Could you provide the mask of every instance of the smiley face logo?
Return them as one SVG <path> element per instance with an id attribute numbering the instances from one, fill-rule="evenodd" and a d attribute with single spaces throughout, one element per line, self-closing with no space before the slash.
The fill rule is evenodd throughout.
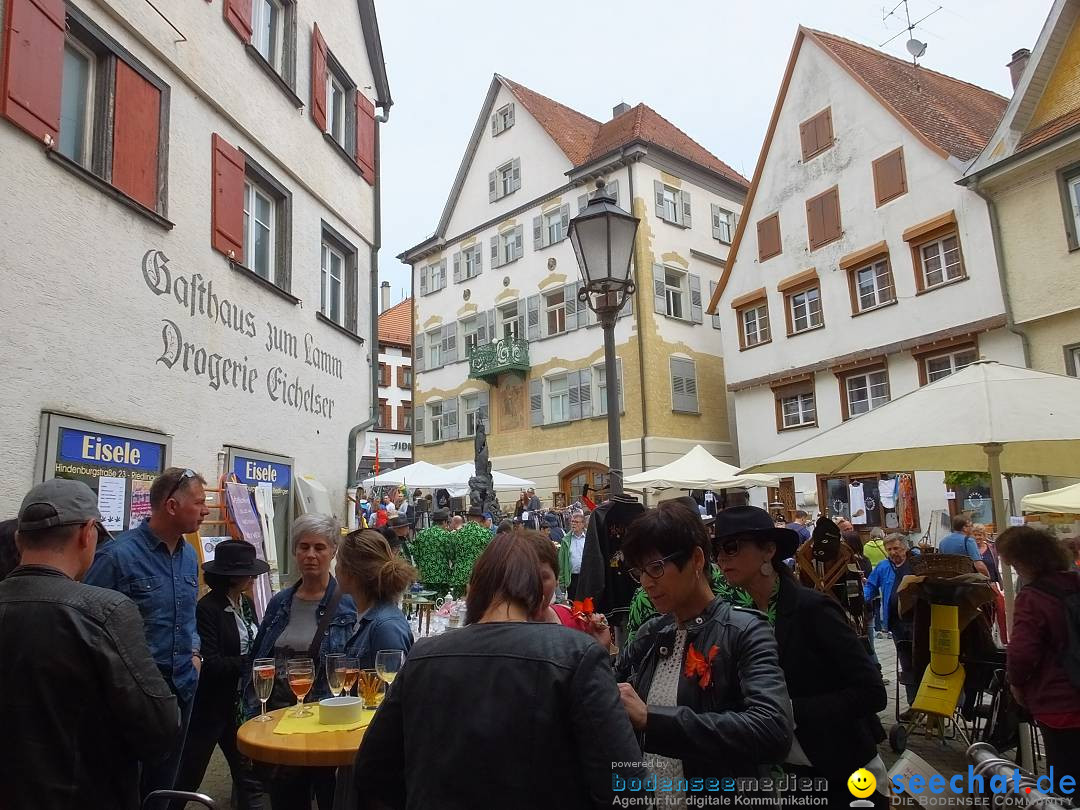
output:
<path id="1" fill-rule="evenodd" d="M 849 778 L 847 783 L 850 793 L 857 798 L 863 799 L 868 797 L 873 794 L 876 788 L 876 778 L 872 773 L 864 768 L 861 768 L 853 773 Z"/>

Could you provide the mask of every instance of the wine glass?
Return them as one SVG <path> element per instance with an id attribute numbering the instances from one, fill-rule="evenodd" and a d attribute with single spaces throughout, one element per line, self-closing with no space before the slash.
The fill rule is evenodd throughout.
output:
<path id="1" fill-rule="evenodd" d="M 400 650 L 381 650 L 376 653 L 375 666 L 379 678 L 389 686 L 394 681 L 404 662 L 404 651 Z"/>
<path id="2" fill-rule="evenodd" d="M 345 695 L 351 695 L 353 687 L 357 682 L 359 674 L 359 663 L 357 658 L 353 657 L 344 657 L 340 660 L 343 673 L 343 689 Z"/>
<path id="3" fill-rule="evenodd" d="M 333 697 L 340 697 L 344 683 L 344 669 L 343 662 L 345 658 L 344 654 L 328 654 L 325 659 L 325 667 L 328 686 Z"/>
<path id="4" fill-rule="evenodd" d="M 254 661 L 252 673 L 253 684 L 255 693 L 261 704 L 259 716 L 255 719 L 260 722 L 265 722 L 273 719 L 266 712 L 266 703 L 272 694 L 276 673 L 276 663 L 274 658 L 259 658 Z"/>
<path id="5" fill-rule="evenodd" d="M 296 658 L 288 661 L 286 666 L 289 685 L 297 700 L 297 710 L 293 716 L 297 718 L 311 716 L 312 712 L 304 709 L 304 698 L 311 688 L 314 680 L 314 666 L 311 658 Z"/>

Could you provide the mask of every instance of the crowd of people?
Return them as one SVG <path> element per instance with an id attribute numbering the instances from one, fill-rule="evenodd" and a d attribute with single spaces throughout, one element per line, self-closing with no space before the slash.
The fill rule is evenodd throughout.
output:
<path id="1" fill-rule="evenodd" d="M 403 496 L 386 525 L 344 533 L 335 517 L 306 514 L 292 523 L 288 540 L 297 580 L 271 598 L 259 620 L 249 593 L 254 579 L 268 570 L 249 543 L 227 540 L 201 568 L 208 591 L 200 600 L 197 555 L 183 535 L 196 531 L 208 513 L 203 477 L 191 469 L 168 468 L 150 486 L 151 516 L 116 538 L 103 528 L 95 494 L 81 482 L 53 478 L 27 493 L 17 519 L 0 525 L 0 552 L 13 566 L 0 586 L 0 708 L 11 727 L 0 739 L 0 771 L 12 808 L 137 807 L 154 789 L 198 789 L 216 745 L 228 762 L 239 808 L 331 808 L 338 776 L 334 768 L 273 766 L 249 760 L 236 747 L 237 726 L 263 711 L 250 679 L 255 659 L 273 659 L 277 673 L 266 710 L 294 705 L 284 669 L 295 656 L 314 661 L 310 702 L 329 696 L 328 657 L 345 654 L 371 669 L 378 650 L 402 650 L 408 657 L 364 735 L 351 776 L 358 808 L 601 807 L 621 798 L 651 796 L 674 808 L 737 779 L 740 792 L 795 805 L 794 785 L 810 786 L 832 806 L 848 805 L 847 777 L 862 767 L 888 783 L 878 746 L 885 736 L 878 718 L 888 699 L 872 641 L 876 622 L 896 643 L 909 704 L 918 686 L 911 659 L 911 623 L 897 597 L 914 553 L 901 533 L 863 541 L 850 525 L 820 519 L 811 532 L 805 513 L 787 525 L 760 508 L 739 504 L 705 516 L 692 498 L 670 500 L 636 514 L 622 534 L 617 564 L 637 588 L 618 636 L 579 586 L 590 516 L 575 511 L 567 533 L 555 525 L 495 527 L 482 511 L 472 508 L 456 530 L 446 509 L 433 509 L 430 525 L 416 534 Z M 1021 576 L 1007 670 L 1013 694 L 1041 728 L 1047 759 L 1059 775 L 1076 772 L 1080 756 L 1080 687 L 1073 627 L 1080 583 L 1072 555 L 1051 535 L 1029 527 L 1007 529 L 992 545 L 978 527 L 959 520 L 948 545 L 1000 581 L 1000 558 Z M 862 627 L 836 598 L 801 582 L 791 563 L 802 543 L 826 538 L 847 543 L 871 618 Z M 413 583 L 465 599 L 465 628 L 416 640 L 399 604 Z M 879 791 L 869 801 L 883 808 L 889 799 Z"/>

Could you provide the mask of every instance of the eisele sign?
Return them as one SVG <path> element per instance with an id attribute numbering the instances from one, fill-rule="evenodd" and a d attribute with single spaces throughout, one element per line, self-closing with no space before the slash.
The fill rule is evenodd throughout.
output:
<path id="1" fill-rule="evenodd" d="M 153 295 L 174 300 L 189 320 L 163 318 L 161 329 L 161 352 L 156 361 L 171 370 L 178 370 L 205 382 L 214 391 L 231 389 L 252 396 L 259 390 L 273 402 L 300 412 L 332 419 L 336 401 L 303 373 L 313 373 L 317 381 L 323 375 L 339 380 L 344 380 L 344 365 L 341 358 L 321 348 L 312 333 L 296 336 L 280 325 L 258 317 L 245 303 L 220 296 L 214 291 L 213 282 L 196 273 L 186 276 L 173 274 L 167 257 L 162 251 L 150 249 L 143 255 L 142 278 Z M 307 370 L 297 374 L 277 364 L 264 371 L 247 355 L 224 355 L 184 338 L 183 328 L 190 324 L 197 325 L 205 321 L 224 330 L 231 330 L 261 346 L 268 355 L 302 361 Z"/>

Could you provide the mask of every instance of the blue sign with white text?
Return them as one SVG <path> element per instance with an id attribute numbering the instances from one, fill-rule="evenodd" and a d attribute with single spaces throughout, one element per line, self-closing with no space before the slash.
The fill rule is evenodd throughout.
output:
<path id="1" fill-rule="evenodd" d="M 291 483 L 291 469 L 290 465 L 238 456 L 234 456 L 234 472 L 240 482 L 249 485 L 270 484 L 275 488 L 289 488 Z"/>
<path id="2" fill-rule="evenodd" d="M 162 471 L 164 448 L 161 444 L 66 428 L 61 428 L 58 446 L 58 458 L 64 461 L 127 469 L 141 470 L 158 473 Z"/>

